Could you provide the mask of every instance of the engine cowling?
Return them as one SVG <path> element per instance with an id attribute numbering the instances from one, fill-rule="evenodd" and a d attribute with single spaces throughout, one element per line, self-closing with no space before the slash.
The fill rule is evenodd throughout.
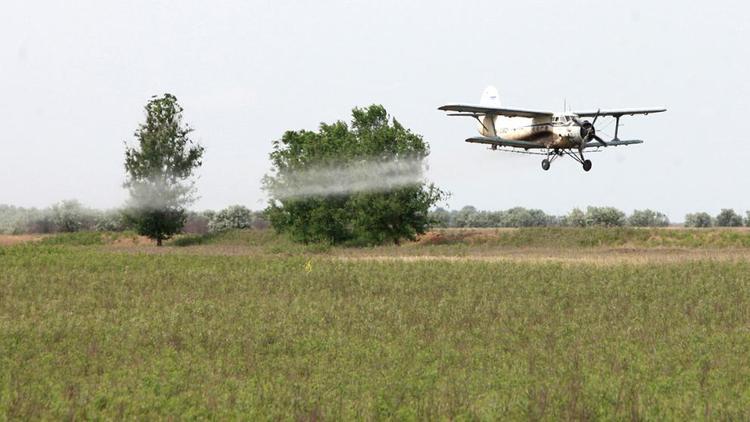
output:
<path id="1" fill-rule="evenodd" d="M 580 136 L 583 141 L 587 142 L 594 139 L 595 133 L 595 129 L 592 123 L 586 120 L 581 123 L 580 128 Z"/>

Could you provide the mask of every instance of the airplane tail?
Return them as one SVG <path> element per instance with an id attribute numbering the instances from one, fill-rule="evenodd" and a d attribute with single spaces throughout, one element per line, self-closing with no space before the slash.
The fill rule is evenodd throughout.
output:
<path id="1" fill-rule="evenodd" d="M 484 90 L 480 99 L 480 105 L 486 107 L 501 107 L 498 90 L 493 86 L 488 86 Z M 482 123 L 477 128 L 480 134 L 484 136 L 496 136 L 495 123 L 497 116 L 489 115 L 485 115 L 482 119 Z"/>
<path id="2" fill-rule="evenodd" d="M 480 101 L 480 105 L 488 107 L 501 107 L 501 102 L 499 98 L 499 94 L 497 89 L 493 86 L 488 86 L 484 91 L 481 97 Z"/>

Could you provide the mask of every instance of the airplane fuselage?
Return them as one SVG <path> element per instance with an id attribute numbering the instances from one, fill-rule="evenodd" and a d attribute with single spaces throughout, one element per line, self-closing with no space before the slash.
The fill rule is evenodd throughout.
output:
<path id="1" fill-rule="evenodd" d="M 478 128 L 481 135 L 486 136 L 498 136 L 504 139 L 532 142 L 551 149 L 562 149 L 577 148 L 582 142 L 581 127 L 573 121 L 577 116 L 570 114 L 559 114 L 549 118 L 528 118 L 495 116 L 492 120 L 488 115 Z"/>

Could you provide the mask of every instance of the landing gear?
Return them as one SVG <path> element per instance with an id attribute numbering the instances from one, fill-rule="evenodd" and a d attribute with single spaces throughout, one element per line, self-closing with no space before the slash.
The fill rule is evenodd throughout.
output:
<path id="1" fill-rule="evenodd" d="M 563 153 L 558 149 L 554 149 L 552 150 L 548 148 L 547 151 L 547 158 L 543 159 L 541 165 L 542 165 L 542 169 L 546 171 L 550 168 L 552 162 L 557 158 L 563 155 Z"/>
<path id="2" fill-rule="evenodd" d="M 591 171 L 592 166 L 592 162 L 589 160 L 584 158 L 583 149 L 579 148 L 578 154 L 570 150 L 564 150 L 561 152 L 561 156 L 563 152 L 566 156 L 567 155 L 582 165 L 585 172 Z"/>
<path id="3" fill-rule="evenodd" d="M 584 171 L 589 172 L 592 167 L 592 161 L 584 158 L 582 149 L 579 149 L 578 154 L 570 150 L 558 149 L 553 150 L 549 149 L 547 151 L 547 158 L 543 159 L 541 163 L 542 169 L 546 171 L 550 169 L 552 163 L 555 159 L 564 155 L 568 155 L 583 166 Z"/>

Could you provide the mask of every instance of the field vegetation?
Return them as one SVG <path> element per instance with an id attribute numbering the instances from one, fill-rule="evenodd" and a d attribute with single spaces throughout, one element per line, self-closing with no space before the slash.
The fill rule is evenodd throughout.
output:
<path id="1" fill-rule="evenodd" d="M 434 232 L 405 245 L 356 248 L 294 243 L 267 230 L 236 231 L 179 237 L 160 249 L 132 234 L 72 233 L 0 248 L 0 417 L 10 419 L 154 418 L 333 419 L 746 419 L 750 417 L 750 263 L 750 232 L 735 229 L 715 230 L 602 228 L 447 230 Z M 683 253 L 677 261 L 663 261 L 658 253 Z M 622 258 L 622 254 L 645 257 L 637 262 Z M 584 257 L 610 256 L 604 262 Z"/>

